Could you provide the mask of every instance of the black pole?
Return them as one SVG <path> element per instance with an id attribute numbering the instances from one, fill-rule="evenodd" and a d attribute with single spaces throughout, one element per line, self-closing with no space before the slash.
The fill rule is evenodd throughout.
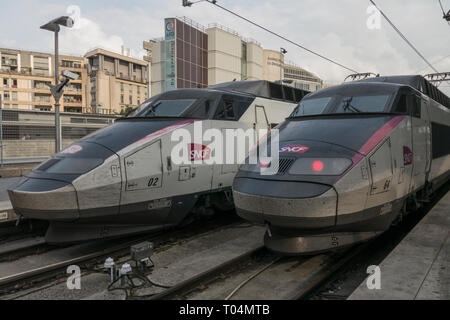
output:
<path id="1" fill-rule="evenodd" d="M 54 95 L 55 103 L 55 153 L 59 153 L 61 150 L 61 135 L 60 112 L 60 95 Z M 55 74 L 55 86 L 59 85 L 59 43 L 58 39 L 60 28 L 57 24 L 56 26 L 55 33 L 55 66 L 54 70 Z"/>
<path id="2" fill-rule="evenodd" d="M 2 119 L 2 115 L 3 109 L 2 105 L 3 91 L 0 95 L 0 166 L 3 167 L 3 136 Z"/>

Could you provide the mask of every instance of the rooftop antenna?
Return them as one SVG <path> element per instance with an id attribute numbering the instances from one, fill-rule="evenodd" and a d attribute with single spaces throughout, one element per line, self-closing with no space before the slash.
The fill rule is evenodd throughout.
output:
<path id="1" fill-rule="evenodd" d="M 435 73 L 424 75 L 424 78 L 428 80 L 428 81 L 432 83 L 436 83 L 436 86 L 439 87 L 441 83 L 446 81 L 450 81 L 450 72 L 443 72 L 439 73 Z"/>
<path id="2" fill-rule="evenodd" d="M 348 75 L 344 80 L 345 83 L 349 78 L 352 81 L 362 80 L 373 76 L 374 77 L 380 77 L 380 74 L 376 74 L 371 72 L 368 72 L 364 73 L 357 73 Z"/>

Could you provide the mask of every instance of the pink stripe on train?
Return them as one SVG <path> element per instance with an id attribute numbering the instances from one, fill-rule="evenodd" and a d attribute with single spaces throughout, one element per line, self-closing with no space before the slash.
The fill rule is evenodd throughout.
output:
<path id="1" fill-rule="evenodd" d="M 360 148 L 359 153 L 357 153 L 353 156 L 352 161 L 353 163 L 351 167 L 345 171 L 342 175 L 337 178 L 336 182 L 340 180 L 343 176 L 359 163 L 366 156 L 381 142 L 404 120 L 406 116 L 396 116 L 386 123 L 370 137 L 364 145 Z"/>

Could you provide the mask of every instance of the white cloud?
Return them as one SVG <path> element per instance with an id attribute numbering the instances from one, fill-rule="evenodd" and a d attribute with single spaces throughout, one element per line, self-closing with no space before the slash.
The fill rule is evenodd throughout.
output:
<path id="1" fill-rule="evenodd" d="M 97 47 L 100 47 L 115 52 L 120 52 L 121 47 L 124 43 L 122 37 L 114 34 L 108 34 L 102 29 L 100 25 L 87 18 L 81 17 L 79 21 L 79 27 L 75 29 L 65 29 L 61 34 L 61 51 L 64 52 L 76 55 L 84 55 L 87 51 Z"/>
<path id="2" fill-rule="evenodd" d="M 80 5 L 81 9 L 82 26 L 81 30 L 65 30 L 61 36 L 61 48 L 68 53 L 83 54 L 92 47 L 101 46 L 119 53 L 121 45 L 132 49 L 133 55 L 141 58 L 143 54 L 142 40 L 163 36 L 163 21 L 164 17 L 186 16 L 206 26 L 213 21 L 236 30 L 244 37 L 251 37 L 261 42 L 264 48 L 277 50 L 282 46 L 288 50 L 287 59 L 317 74 L 327 81 L 340 82 L 347 75 L 347 71 L 302 50 L 206 2 L 197 3 L 190 8 L 183 8 L 179 0 L 156 1 L 134 0 L 123 2 L 119 8 L 114 2 L 99 1 L 88 3 L 83 0 L 61 0 L 56 4 L 51 0 L 20 0 L 8 3 L 10 9 L 0 11 L 0 21 L 6 26 L 15 26 L 0 30 L 0 45 L 52 52 L 52 39 L 50 34 L 38 29 L 39 24 L 54 16 L 64 14 L 68 6 L 73 3 Z M 371 71 L 383 74 L 405 74 L 417 72 L 430 72 L 426 65 L 405 43 L 383 19 L 380 30 L 369 30 L 366 26 L 368 1 L 348 0 L 301 0 L 256 1 L 220 0 L 218 3 L 253 20 L 282 35 L 358 71 Z M 450 57 L 444 59 L 450 48 L 450 43 L 446 40 L 450 35 L 450 28 L 442 18 L 442 13 L 437 1 L 423 0 L 410 0 L 407 5 L 402 1 L 375 0 L 409 39 L 441 71 L 450 70 Z"/>

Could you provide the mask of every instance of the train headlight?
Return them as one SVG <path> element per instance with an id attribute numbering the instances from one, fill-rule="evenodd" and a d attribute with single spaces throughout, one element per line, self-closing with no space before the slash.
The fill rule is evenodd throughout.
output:
<path id="1" fill-rule="evenodd" d="M 340 175 L 346 171 L 352 164 L 352 160 L 345 158 L 298 158 L 294 163 L 289 170 L 289 174 L 298 175 Z"/>

